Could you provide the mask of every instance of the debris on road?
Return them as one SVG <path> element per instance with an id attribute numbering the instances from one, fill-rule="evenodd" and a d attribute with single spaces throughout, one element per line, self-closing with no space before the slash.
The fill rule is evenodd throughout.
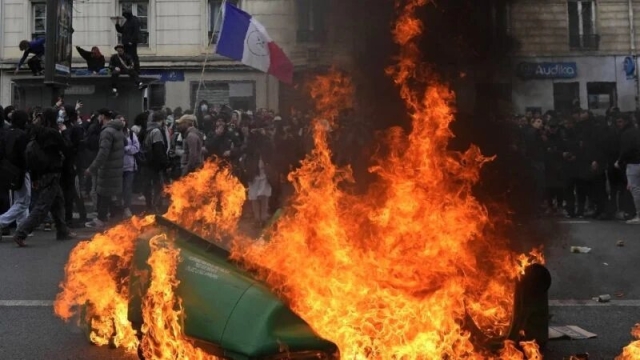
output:
<path id="1" fill-rule="evenodd" d="M 571 252 L 574 253 L 585 253 L 585 254 L 590 252 L 591 250 L 592 249 L 588 247 L 572 246 L 571 248 Z"/>
<path id="2" fill-rule="evenodd" d="M 604 266 L 608 266 L 609 264 L 605 262 L 606 263 L 603 263 Z"/>
<path id="3" fill-rule="evenodd" d="M 578 340 L 596 338 L 597 334 L 587 331 L 577 326 L 573 325 L 568 325 L 564 326 L 549 326 L 549 339 L 552 340 L 568 339 L 573 340 Z"/>
<path id="4" fill-rule="evenodd" d="M 595 301 L 602 303 L 607 303 L 611 301 L 611 295 L 607 294 L 605 294 L 597 297 L 591 298 Z"/>
<path id="5" fill-rule="evenodd" d="M 620 291 L 616 292 L 613 294 L 617 297 L 624 297 L 625 293 L 624 295 L 624 292 Z"/>
<path id="6" fill-rule="evenodd" d="M 616 246 L 620 247 L 624 247 L 625 244 L 623 240 L 619 240 L 618 242 L 617 240 Z"/>

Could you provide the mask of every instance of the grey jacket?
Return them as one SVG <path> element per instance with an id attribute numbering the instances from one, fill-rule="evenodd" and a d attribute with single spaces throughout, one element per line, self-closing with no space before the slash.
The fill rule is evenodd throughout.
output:
<path id="1" fill-rule="evenodd" d="M 204 145 L 204 134 L 194 127 L 190 127 L 185 133 L 183 143 L 183 153 L 181 157 L 181 163 L 182 175 L 185 175 L 196 170 L 202 166 L 203 162 L 203 153 L 202 149 Z"/>
<path id="2" fill-rule="evenodd" d="M 88 169 L 93 175 L 97 175 L 97 194 L 103 196 L 113 196 L 122 194 L 124 156 L 125 138 L 122 130 L 125 126 L 121 121 L 113 120 L 102 127 L 99 143 L 99 150 L 96 157 Z"/>

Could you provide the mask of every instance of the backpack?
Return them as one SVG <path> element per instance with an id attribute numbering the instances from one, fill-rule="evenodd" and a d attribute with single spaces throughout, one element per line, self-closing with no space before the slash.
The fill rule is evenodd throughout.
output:
<path id="1" fill-rule="evenodd" d="M 27 145 L 25 152 L 25 158 L 27 167 L 31 172 L 42 173 L 47 169 L 50 164 L 50 160 L 47 154 L 41 147 L 38 143 L 35 138 L 32 138 Z"/>

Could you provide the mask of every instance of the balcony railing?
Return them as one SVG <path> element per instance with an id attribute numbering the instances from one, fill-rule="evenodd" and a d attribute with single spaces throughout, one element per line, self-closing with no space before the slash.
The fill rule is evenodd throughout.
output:
<path id="1" fill-rule="evenodd" d="M 570 35 L 569 44 L 572 50 L 599 50 L 600 35 L 593 34 L 595 35 Z"/>
<path id="2" fill-rule="evenodd" d="M 326 31 L 310 30 L 297 30 L 297 43 L 321 43 L 325 42 L 326 38 Z"/>

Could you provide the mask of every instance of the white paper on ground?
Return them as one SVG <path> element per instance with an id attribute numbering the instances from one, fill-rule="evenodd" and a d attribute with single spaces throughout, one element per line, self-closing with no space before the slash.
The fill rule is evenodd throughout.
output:
<path id="1" fill-rule="evenodd" d="M 589 332 L 577 326 L 573 325 L 568 325 L 564 326 L 549 326 L 549 340 L 559 339 L 563 339 L 563 338 L 575 340 L 588 339 L 597 337 L 597 334 Z"/>

